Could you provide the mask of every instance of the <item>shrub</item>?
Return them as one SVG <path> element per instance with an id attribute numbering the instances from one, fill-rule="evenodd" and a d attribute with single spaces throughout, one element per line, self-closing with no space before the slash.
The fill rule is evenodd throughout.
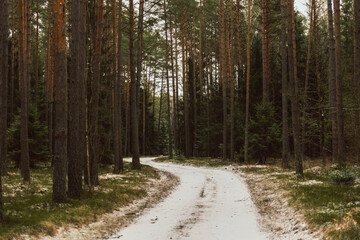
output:
<path id="1" fill-rule="evenodd" d="M 331 170 L 329 175 L 332 181 L 337 184 L 350 184 L 354 183 L 356 177 L 354 173 L 351 169 L 347 167 L 342 167 L 336 166 L 332 169 L 334 170 Z"/>

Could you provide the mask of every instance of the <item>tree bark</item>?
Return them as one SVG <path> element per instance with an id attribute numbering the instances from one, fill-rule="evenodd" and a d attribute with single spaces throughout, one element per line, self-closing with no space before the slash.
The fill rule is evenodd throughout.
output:
<path id="1" fill-rule="evenodd" d="M 3 211 L 2 188 L 2 183 L 1 179 L 3 174 L 3 170 L 6 163 L 6 156 L 7 152 L 6 141 L 7 119 L 7 100 L 8 68 L 8 30 L 9 26 L 8 22 L 9 17 L 8 10 L 9 2 L 8 0 L 0 1 L 0 59 L 3 59 L 0 63 L 0 77 L 1 75 L 0 84 L 0 89 L 1 93 L 0 102 L 0 109 L 1 113 L 0 120 L 0 224 L 3 219 Z"/>
<path id="2" fill-rule="evenodd" d="M 262 0 L 262 57 L 263 77 L 263 102 L 268 102 L 269 100 L 270 88 L 269 82 L 270 84 L 269 74 L 268 70 L 270 70 L 268 66 L 269 64 L 269 46 L 268 42 L 269 38 L 268 29 L 268 13 L 269 9 L 267 0 Z"/>
<path id="3" fill-rule="evenodd" d="M 134 54 L 135 56 L 134 43 L 134 29 L 135 25 L 134 16 L 134 5 L 133 0 L 129 0 L 129 17 L 130 35 L 129 39 L 130 43 L 129 45 L 130 55 L 130 67 L 131 89 L 131 116 L 132 138 L 132 169 L 140 169 L 141 167 L 140 163 L 139 150 L 138 117 L 137 110 L 138 112 L 137 90 L 138 90 L 135 75 L 135 59 Z M 141 51 L 141 49 L 138 50 Z"/>
<path id="4" fill-rule="evenodd" d="M 30 171 L 29 164 L 30 166 L 29 154 L 28 131 L 28 108 L 29 104 L 28 93 L 28 87 L 27 80 L 28 82 L 27 71 L 27 63 L 28 59 L 26 54 L 27 50 L 27 30 L 26 26 L 27 20 L 26 7 L 27 1 L 19 0 L 19 63 L 19 83 L 21 103 L 21 119 L 20 136 L 21 154 L 20 167 L 21 171 L 21 175 L 24 181 L 30 181 Z"/>
<path id="5" fill-rule="evenodd" d="M 167 83 L 167 97 L 168 117 L 168 127 L 169 147 L 169 155 L 170 159 L 173 159 L 172 138 L 171 119 L 170 97 L 170 87 L 169 78 L 168 59 L 168 35 L 167 20 L 166 1 L 167 0 L 164 0 L 163 4 L 164 10 L 164 15 L 165 27 L 164 25 L 165 31 L 165 67 Z"/>
<path id="6" fill-rule="evenodd" d="M 244 159 L 247 164 L 249 162 L 248 155 L 248 143 L 249 113 L 249 96 L 250 76 L 250 55 L 251 27 L 251 0 L 248 0 L 248 21 L 247 40 L 247 71 L 246 90 L 246 101 L 245 120 L 245 136 L 244 155 Z"/>
<path id="7" fill-rule="evenodd" d="M 336 72 L 335 67 L 336 69 L 335 54 L 335 41 L 334 37 L 333 18 L 332 4 L 332 0 L 327 0 L 328 8 L 328 21 L 329 43 L 329 92 L 330 108 L 332 127 L 332 161 L 337 163 L 338 159 L 338 151 L 337 153 L 338 145 L 337 122 L 337 112 L 336 79 Z"/>
<path id="8" fill-rule="evenodd" d="M 287 60 L 288 62 L 287 47 L 287 27 L 286 23 L 287 19 L 287 11 L 286 0 L 281 0 L 281 13 L 282 19 L 281 23 L 282 35 L 282 46 L 281 50 L 282 64 L 282 168 L 289 168 L 289 151 L 290 153 L 289 144 L 288 120 L 288 65 Z"/>
<path id="9" fill-rule="evenodd" d="M 121 50 L 122 44 L 122 0 L 119 1 L 118 32 L 116 32 L 116 2 L 117 1 L 113 0 L 113 34 L 114 56 L 115 77 L 114 92 L 114 142 L 115 160 L 115 164 L 114 173 L 120 173 L 120 171 L 123 171 L 123 165 L 122 142 L 122 117 L 121 108 L 122 104 L 121 102 L 122 82 L 121 77 L 122 71 L 121 73 L 122 67 L 122 48 Z M 117 33 L 118 35 L 118 40 L 117 37 Z"/>
<path id="10" fill-rule="evenodd" d="M 175 80 L 174 58 L 173 50 L 173 28 L 171 24 L 170 29 L 170 39 L 171 63 L 172 75 L 172 79 L 173 99 L 173 110 L 174 108 L 173 115 L 173 123 L 174 143 L 174 149 L 175 153 L 177 153 L 178 147 L 178 128 L 177 121 L 178 123 L 177 116 L 178 116 L 177 109 L 177 103 L 176 88 L 177 88 Z M 176 61 L 177 63 L 177 59 L 176 57 Z M 174 40 L 177 41 L 177 39 Z M 177 51 L 177 49 L 174 50 Z"/>
<path id="11" fill-rule="evenodd" d="M 227 87 L 226 70 L 227 72 L 226 65 L 226 50 L 225 48 L 226 44 L 225 39 L 226 41 L 225 26 L 224 1 L 223 0 L 220 0 L 220 21 L 219 25 L 220 29 L 220 46 L 221 68 L 222 90 L 223 120 L 222 118 L 223 124 L 223 138 L 222 142 L 223 146 L 222 145 L 223 150 L 222 157 L 225 162 L 227 158 L 226 153 L 227 144 L 226 146 L 227 135 L 226 133 L 227 119 L 227 100 L 226 102 L 227 94 Z"/>
<path id="12" fill-rule="evenodd" d="M 234 74 L 233 53 L 234 48 L 233 45 L 233 33 L 234 29 L 233 22 L 233 1 L 231 0 L 230 3 L 230 34 L 229 47 L 230 45 L 229 52 L 229 69 L 230 87 L 231 107 L 231 121 L 230 142 L 231 149 L 230 153 L 230 157 L 231 161 L 234 161 L 235 148 L 234 145 L 235 145 L 234 138 L 235 118 L 234 113 L 235 115 L 234 103 L 235 99 L 234 98 L 234 91 L 235 87 L 234 80 L 233 72 Z"/>
<path id="13" fill-rule="evenodd" d="M 65 17 L 65 0 L 57 0 L 53 2 L 54 34 L 54 68 L 54 114 L 55 132 L 54 137 L 55 141 L 54 143 L 53 186 L 53 202 L 64 202 L 66 199 L 66 177 L 67 153 L 67 90 L 66 57 Z"/>
<path id="14" fill-rule="evenodd" d="M 288 5 L 288 46 L 289 68 L 289 76 L 291 88 L 291 98 L 292 120 L 293 133 L 294 145 L 295 160 L 296 168 L 296 173 L 301 177 L 303 177 L 303 168 L 301 156 L 300 130 L 299 127 L 299 111 L 298 100 L 297 83 L 295 79 L 295 59 L 294 52 L 297 52 L 293 49 L 295 48 L 294 43 L 293 25 L 294 11 L 294 0 L 289 0 Z"/>
<path id="15" fill-rule="evenodd" d="M 311 56 L 311 48 L 312 38 L 313 22 L 313 18 L 314 6 L 315 0 L 311 0 L 310 13 L 310 20 L 308 38 L 308 48 L 307 52 L 306 69 L 305 77 L 304 96 L 303 112 L 302 127 L 302 138 L 301 136 L 302 144 L 302 156 L 303 162 L 305 159 L 305 150 L 307 141 L 306 140 L 306 127 L 307 113 L 308 95 L 309 75 L 310 62 Z"/>
<path id="16" fill-rule="evenodd" d="M 337 160 L 339 164 L 344 164 L 346 159 L 345 152 L 344 133 L 343 110 L 342 87 L 342 75 L 341 44 L 341 40 L 340 17 L 340 0 L 334 0 L 334 8 L 335 30 L 335 42 L 336 46 L 335 50 L 336 54 L 335 56 L 336 66 L 336 92 L 337 108 L 336 106 L 337 112 L 337 122 L 338 144 L 338 158 Z"/>
<path id="17" fill-rule="evenodd" d="M 190 133 L 189 112 L 189 108 L 188 91 L 187 72 L 186 65 L 187 67 L 186 54 L 186 49 L 185 49 L 187 44 L 186 42 L 187 20 L 187 9 L 185 6 L 182 12 L 181 25 L 181 34 L 182 54 L 183 76 L 183 90 L 184 106 L 184 110 L 185 120 L 184 118 L 185 126 L 185 157 L 190 157 L 191 153 L 190 152 L 191 147 L 190 142 Z"/>

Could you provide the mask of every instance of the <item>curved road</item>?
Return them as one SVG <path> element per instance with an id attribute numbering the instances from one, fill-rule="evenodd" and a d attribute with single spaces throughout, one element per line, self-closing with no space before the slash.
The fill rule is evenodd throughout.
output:
<path id="1" fill-rule="evenodd" d="M 180 184 L 166 199 L 140 217 L 131 225 L 121 230 L 109 239 L 132 240 L 162 240 L 171 239 L 176 240 L 180 239 L 209 240 L 213 240 L 217 239 L 222 240 L 258 240 L 267 239 L 265 233 L 260 231 L 258 226 L 257 219 L 258 215 L 255 207 L 252 201 L 245 183 L 241 178 L 230 172 L 224 170 L 184 166 L 168 163 L 158 163 L 151 161 L 155 158 L 142 158 L 142 163 L 152 166 L 161 170 L 168 171 L 180 178 Z"/>

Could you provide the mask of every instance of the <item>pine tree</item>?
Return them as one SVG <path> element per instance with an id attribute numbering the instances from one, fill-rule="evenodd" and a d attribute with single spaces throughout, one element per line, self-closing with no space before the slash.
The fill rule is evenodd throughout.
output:
<path id="1" fill-rule="evenodd" d="M 27 4 L 29 4 L 29 1 L 19 0 L 19 57 L 19 82 L 21 105 L 21 132 L 20 136 L 21 148 L 21 160 L 20 165 L 21 171 L 21 175 L 24 181 L 30 181 L 30 167 L 28 135 L 28 124 L 29 102 L 29 89 L 28 79 L 29 81 L 28 73 L 29 73 L 27 69 L 29 60 L 27 56 L 28 43 L 27 38 L 28 38 L 27 29 L 27 23 L 28 25 L 27 16 Z"/>
<path id="2" fill-rule="evenodd" d="M 340 0 L 334 0 L 334 8 L 335 30 L 335 53 L 336 68 L 335 66 L 336 74 L 336 95 L 337 127 L 337 137 L 338 143 L 337 141 L 338 146 L 337 151 L 337 159 L 338 163 L 343 164 L 345 163 L 345 157 L 344 128 L 343 112 L 342 83 L 342 63 L 341 56 L 342 58 L 341 49 L 341 40 L 340 17 Z"/>
<path id="3" fill-rule="evenodd" d="M 281 28 L 282 32 L 281 36 L 282 40 L 281 48 L 282 66 L 282 168 L 289 168 L 289 143 L 288 120 L 288 68 L 287 41 L 287 27 L 286 23 L 287 19 L 287 11 L 286 0 L 281 0 Z"/>
<path id="4" fill-rule="evenodd" d="M 8 22 L 9 16 L 8 11 L 9 1 L 5 0 L 0 2 L 0 59 L 2 59 L 0 66 L 0 77 L 1 75 L 0 84 L 0 110 L 2 113 L 0 119 L 0 224 L 3 219 L 3 210 L 2 187 L 2 181 L 1 181 L 3 170 L 2 172 L 3 167 L 6 163 L 6 153 L 7 155 L 6 146 L 6 140 L 7 118 L 7 95 L 8 73 Z"/>
<path id="5" fill-rule="evenodd" d="M 121 79 L 122 61 L 122 48 L 121 50 L 122 44 L 122 0 L 119 1 L 119 5 L 118 30 L 118 45 L 116 40 L 116 2 L 117 1 L 113 0 L 113 34 L 114 56 L 115 66 L 116 72 L 115 70 L 114 97 L 114 142 L 115 160 L 115 164 L 114 173 L 118 173 L 123 170 L 122 137 L 122 116 L 121 109 L 122 105 L 121 101 L 122 83 Z"/>
<path id="6" fill-rule="evenodd" d="M 249 96 L 250 76 L 250 54 L 251 26 L 251 0 L 248 0 L 248 18 L 247 41 L 247 70 L 246 89 L 246 101 L 245 120 L 245 138 L 244 155 L 244 159 L 247 164 L 249 162 L 248 157 L 248 139 L 249 119 Z"/>
<path id="7" fill-rule="evenodd" d="M 53 12 L 54 26 L 53 30 L 54 36 L 54 107 L 54 137 L 55 141 L 54 142 L 53 185 L 53 202 L 64 202 L 66 199 L 66 177 L 67 153 L 67 90 L 66 57 L 65 19 L 65 0 L 57 0 L 53 2 Z"/>
<path id="8" fill-rule="evenodd" d="M 163 6 L 164 8 L 164 21 L 165 27 L 164 25 L 165 33 L 165 66 L 167 85 L 167 99 L 168 115 L 168 119 L 167 117 L 168 123 L 168 127 L 169 145 L 169 156 L 171 160 L 173 158 L 172 139 L 171 119 L 170 99 L 170 87 L 169 78 L 168 59 L 168 34 L 167 21 L 166 0 L 164 0 Z"/>
<path id="9" fill-rule="evenodd" d="M 130 71 L 131 91 L 130 89 L 131 95 L 131 124 L 132 130 L 131 128 L 132 136 L 132 169 L 140 169 L 141 165 L 140 164 L 139 150 L 138 117 L 137 113 L 138 109 L 137 92 L 137 85 L 135 75 L 135 63 L 136 65 L 134 54 L 135 56 L 134 43 L 134 29 L 135 25 L 134 16 L 134 5 L 133 0 L 129 0 L 129 17 L 130 35 L 129 39 L 130 65 Z"/>
<path id="10" fill-rule="evenodd" d="M 292 124 L 294 144 L 294 149 L 296 169 L 296 173 L 301 177 L 303 177 L 303 169 L 301 155 L 300 130 L 299 121 L 298 92 L 295 67 L 296 66 L 294 52 L 295 54 L 294 36 L 294 32 L 293 34 L 294 28 L 293 24 L 294 12 L 294 1 L 290 0 L 288 3 L 288 48 L 289 70 L 289 76 L 291 88 L 291 100 L 292 120 Z"/>

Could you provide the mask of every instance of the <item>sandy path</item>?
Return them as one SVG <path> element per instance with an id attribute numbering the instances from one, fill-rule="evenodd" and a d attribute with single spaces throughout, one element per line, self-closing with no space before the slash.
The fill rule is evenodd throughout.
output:
<path id="1" fill-rule="evenodd" d="M 142 163 L 170 172 L 180 178 L 180 185 L 176 188 L 172 194 L 161 203 L 141 216 L 131 225 L 121 230 L 110 238 L 112 240 L 118 239 L 123 240 L 142 240 L 189 239 L 200 240 L 204 239 L 209 240 L 215 239 L 228 240 L 237 239 L 256 240 L 267 239 L 266 234 L 260 231 L 257 222 L 258 215 L 255 207 L 251 199 L 249 192 L 243 179 L 228 171 L 216 169 L 200 168 L 188 166 L 182 166 L 169 163 L 160 163 L 152 162 L 153 158 L 142 158 Z"/>

